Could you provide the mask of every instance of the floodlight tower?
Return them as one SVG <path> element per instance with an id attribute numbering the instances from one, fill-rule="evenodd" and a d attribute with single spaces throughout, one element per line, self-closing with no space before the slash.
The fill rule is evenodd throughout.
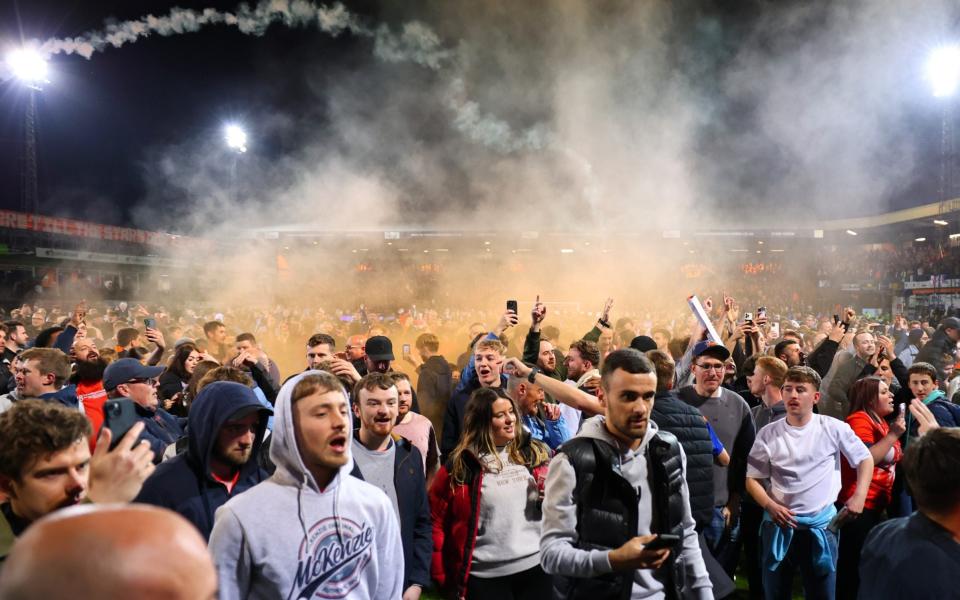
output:
<path id="1" fill-rule="evenodd" d="M 24 120 L 24 154 L 21 175 L 21 210 L 28 213 L 39 213 L 39 195 L 38 191 L 36 126 L 37 110 L 37 96 L 41 89 L 41 84 L 47 83 L 48 65 L 46 59 L 34 49 L 22 48 L 9 54 L 6 60 L 10 69 L 14 75 L 28 90 L 28 97 Z"/>
<path id="2" fill-rule="evenodd" d="M 930 84 L 933 96 L 941 100 L 941 156 L 939 197 L 940 202 L 939 211 L 940 215 L 960 207 L 950 204 L 958 204 L 955 200 L 955 172 L 956 162 L 953 97 L 960 88 L 960 45 L 947 45 L 934 49 L 929 55 L 926 66 L 926 78 Z"/>

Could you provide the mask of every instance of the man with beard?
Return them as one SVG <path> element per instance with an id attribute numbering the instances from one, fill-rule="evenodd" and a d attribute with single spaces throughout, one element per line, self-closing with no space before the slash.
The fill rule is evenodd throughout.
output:
<path id="1" fill-rule="evenodd" d="M 82 405 L 85 413 L 92 426 L 93 431 L 99 431 L 104 419 L 103 410 L 103 405 L 107 398 L 103 385 L 103 375 L 107 365 L 107 361 L 100 357 L 95 341 L 88 338 L 82 338 L 75 341 L 73 345 L 73 355 L 75 360 L 72 374 L 69 381 L 76 386 L 77 399 Z"/>
<path id="2" fill-rule="evenodd" d="M 649 419 L 656 400 L 657 376 L 653 363 L 633 348 L 613 351 L 604 362 L 599 399 L 606 413 L 587 420 L 578 436 L 563 445 L 551 461 L 546 479 L 541 540 L 541 561 L 544 571 L 555 576 L 555 598 L 692 598 L 707 600 L 714 597 L 697 538 L 685 476 L 687 461 L 675 436 L 662 431 Z M 655 547 L 658 535 L 676 536 Z"/>
<path id="3" fill-rule="evenodd" d="M 210 537 L 216 510 L 230 499 L 266 479 L 268 475 L 259 465 L 257 458 L 271 410 L 263 406 L 249 387 L 236 382 L 218 381 L 204 387 L 192 404 L 188 419 L 188 450 L 160 465 L 152 476 L 147 479 L 135 501 L 168 508 L 180 514 L 196 526 L 206 540 Z"/>
<path id="4" fill-rule="evenodd" d="M 596 395 L 598 388 L 587 385 L 592 380 L 600 377 L 599 367 L 601 359 L 600 349 L 596 343 L 582 339 L 571 344 L 564 362 L 567 379 L 576 383 L 577 389 Z"/>
<path id="5" fill-rule="evenodd" d="M 803 362 L 803 356 L 801 344 L 797 340 L 790 338 L 786 338 L 777 343 L 774 349 L 774 356 L 785 363 L 787 367 L 800 366 Z"/>
<path id="6" fill-rule="evenodd" d="M 387 374 L 374 372 L 363 377 L 355 386 L 353 396 L 353 410 L 360 423 L 360 428 L 354 431 L 354 466 L 352 475 L 375 486 L 386 494 L 399 517 L 404 566 L 403 600 L 418 600 L 422 591 L 430 582 L 430 561 L 433 548 L 432 535 L 432 524 L 423 470 L 415 468 L 423 464 L 419 450 L 407 440 L 393 433 L 398 414 L 398 390 L 394 378 Z"/>

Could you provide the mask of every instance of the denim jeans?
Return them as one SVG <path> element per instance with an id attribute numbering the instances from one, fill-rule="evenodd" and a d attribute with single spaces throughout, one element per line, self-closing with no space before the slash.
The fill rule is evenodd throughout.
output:
<path id="1" fill-rule="evenodd" d="M 836 569 L 824 574 L 815 573 L 814 566 L 815 541 L 809 530 L 797 529 L 794 533 L 787 555 L 774 572 L 763 567 L 763 587 L 766 600 L 790 600 L 792 596 L 793 575 L 799 566 L 804 589 L 804 597 L 808 600 L 835 600 Z M 837 536 L 831 532 L 826 532 L 828 541 L 831 545 L 833 556 L 837 557 Z M 761 550 L 763 556 L 767 556 L 771 549 L 764 544 Z"/>
<path id="2" fill-rule="evenodd" d="M 740 525 L 738 520 L 730 530 L 726 530 L 722 512 L 724 506 L 716 506 L 713 513 L 713 517 L 709 526 L 705 528 L 703 532 L 708 548 L 727 574 L 733 579 L 738 563 L 741 543 L 740 536 Z"/>

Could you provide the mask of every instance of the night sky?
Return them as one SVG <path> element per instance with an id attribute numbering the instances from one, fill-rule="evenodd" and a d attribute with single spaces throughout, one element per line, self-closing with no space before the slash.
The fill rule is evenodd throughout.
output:
<path id="1" fill-rule="evenodd" d="M 42 213 L 148 227 L 150 223 L 134 222 L 135 207 L 145 202 L 170 202 L 171 211 L 182 210 L 194 200 L 181 191 L 171 190 L 158 195 L 144 175 L 163 150 L 204 137 L 219 138 L 225 122 L 247 123 L 252 140 L 251 152 L 261 161 L 274 161 L 296 152 L 307 139 L 320 140 L 331 116 L 323 100 L 324 76 L 333 82 L 339 73 L 355 73 L 372 67 L 369 45 L 348 35 L 335 39 L 313 29 L 289 29 L 274 25 L 264 37 L 247 36 L 224 26 L 213 26 L 199 33 L 151 38 L 94 55 L 91 61 L 78 56 L 53 56 L 51 81 L 39 96 L 39 184 Z M 167 11 L 174 3 L 141 1 L 3 0 L 0 4 L 0 46 L 5 52 L 21 39 L 73 36 L 102 26 L 106 19 L 124 20 Z M 941 112 L 917 106 L 897 125 L 910 133 L 909 143 L 921 158 L 912 180 L 899 181 L 878 204 L 878 208 L 897 208 L 937 201 Z M 0 208 L 19 210 L 19 162 L 25 93 L 16 81 L 0 81 Z M 699 18 L 720 30 L 721 44 L 709 50 L 714 61 L 722 62 L 733 53 L 742 30 L 758 25 L 757 8 L 769 5 L 762 2 L 717 2 L 710 7 L 676 15 L 689 21 L 689 27 L 680 29 L 678 47 L 700 52 L 692 41 L 701 35 Z M 706 163 L 721 159 L 728 150 L 716 124 L 735 129 L 741 121 L 748 127 L 750 108 L 732 100 L 724 103 L 700 125 L 697 156 Z M 372 2 L 345 2 L 350 11 L 376 22 L 394 23 L 421 13 L 428 23 L 434 2 L 405 2 L 404 14 Z M 743 185 L 762 195 L 772 195 L 776 184 L 762 179 L 779 167 L 762 165 L 743 175 Z M 465 176 L 463 166 L 454 164 L 443 174 L 445 184 L 457 190 Z M 294 126 L 258 128 L 257 123 L 274 120 L 279 115 L 293 115 Z M 187 3 L 190 8 L 209 6 L 223 10 L 235 9 L 235 2 Z M 429 144 L 431 135 L 449 136 L 424 127 L 424 143 Z M 706 77 L 699 92 L 708 95 L 711 81 Z M 295 124 L 306 120 L 312 124 L 309 133 Z M 425 184 L 402 181 L 408 190 Z M 807 25 L 812 29 L 822 26 L 814 21 Z"/>

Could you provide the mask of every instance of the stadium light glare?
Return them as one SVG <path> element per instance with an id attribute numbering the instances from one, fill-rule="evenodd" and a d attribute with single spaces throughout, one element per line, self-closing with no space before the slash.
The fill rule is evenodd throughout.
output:
<path id="1" fill-rule="evenodd" d="M 954 239 L 960 239 L 960 233 L 949 234 L 949 239 L 953 240 Z"/>
<path id="2" fill-rule="evenodd" d="M 857 232 L 849 229 L 847 229 L 846 232 L 849 235 L 853 236 L 857 236 L 858 234 Z"/>
<path id="3" fill-rule="evenodd" d="M 13 51 L 7 56 L 6 61 L 14 76 L 28 86 L 39 89 L 39 84 L 48 82 L 47 78 L 49 71 L 47 60 L 37 50 L 30 48 L 22 48 Z"/>
<path id="4" fill-rule="evenodd" d="M 936 219 L 933 221 L 935 225 L 942 226 L 944 226 L 948 225 L 948 221 L 940 219 Z"/>
<path id="5" fill-rule="evenodd" d="M 225 140 L 228 147 L 240 153 L 245 153 L 247 150 L 247 136 L 245 131 L 239 126 L 234 124 L 230 124 L 225 127 Z"/>
<path id="6" fill-rule="evenodd" d="M 925 242 L 927 238 L 923 237 L 918 237 L 913 241 L 918 242 Z"/>
<path id="7" fill-rule="evenodd" d="M 933 96 L 939 98 L 952 96 L 960 85 L 960 46 L 954 45 L 947 45 L 934 49 L 928 57 L 926 65 L 926 79 L 931 85 Z"/>

